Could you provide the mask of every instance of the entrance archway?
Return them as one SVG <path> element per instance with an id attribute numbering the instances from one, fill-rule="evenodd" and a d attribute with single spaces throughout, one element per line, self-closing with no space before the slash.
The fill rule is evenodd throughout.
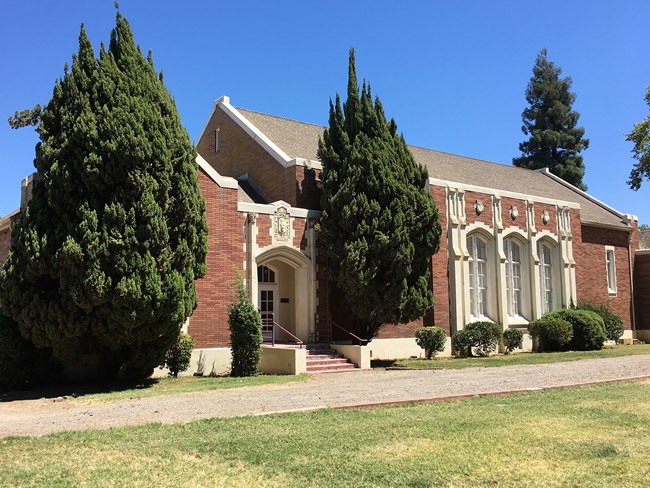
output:
<path id="1" fill-rule="evenodd" d="M 257 289 L 253 291 L 253 297 L 256 297 L 259 310 L 266 322 L 272 316 L 277 323 L 305 342 L 309 342 L 313 335 L 314 307 L 312 271 L 312 265 L 310 259 L 300 252 L 292 248 L 283 246 L 270 249 L 257 256 L 255 260 L 257 277 L 253 280 Z M 280 333 L 275 336 L 281 340 L 290 340 L 286 334 Z"/>

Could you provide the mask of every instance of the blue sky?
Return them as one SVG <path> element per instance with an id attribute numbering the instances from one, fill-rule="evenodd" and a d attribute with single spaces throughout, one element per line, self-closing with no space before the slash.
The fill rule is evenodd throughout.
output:
<path id="1" fill-rule="evenodd" d="M 650 80 L 650 54 L 647 35 L 650 1 L 594 1 L 402 1 L 212 1 L 122 0 L 119 6 L 132 25 L 136 40 L 145 52 L 152 48 L 156 67 L 164 72 L 166 85 L 176 100 L 181 119 L 195 142 L 216 98 L 227 94 L 235 106 L 314 123 L 326 124 L 328 99 L 346 88 L 348 48 L 356 49 L 358 75 L 370 81 L 374 93 L 381 98 L 388 116 L 395 118 L 408 143 L 510 165 L 524 136 L 521 132 L 521 113 L 526 105 L 524 93 L 536 55 L 542 47 L 572 80 L 581 124 L 591 142 L 584 154 L 587 169 L 585 180 L 591 194 L 623 212 L 638 215 L 641 223 L 650 223 L 650 180 L 637 193 L 627 189 L 626 180 L 634 161 L 624 134 L 649 113 L 642 97 Z M 5 119 L 16 110 L 48 102 L 53 85 L 76 50 L 80 25 L 83 21 L 96 51 L 101 40 L 107 42 L 116 17 L 113 1 L 45 0 L 3 0 L 0 33 L 2 37 L 0 89 L 0 216 L 9 213 L 19 205 L 21 179 L 32 172 L 36 133 L 30 128 L 11 130 Z"/>

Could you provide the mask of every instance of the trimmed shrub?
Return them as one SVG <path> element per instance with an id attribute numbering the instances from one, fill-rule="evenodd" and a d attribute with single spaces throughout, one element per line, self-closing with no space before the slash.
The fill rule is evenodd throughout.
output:
<path id="1" fill-rule="evenodd" d="M 192 336 L 181 331 L 175 344 L 170 347 L 166 353 L 163 363 L 160 366 L 161 369 L 167 367 L 169 371 L 169 376 L 177 377 L 179 372 L 185 372 L 190 366 L 191 357 L 194 346 L 194 340 Z"/>
<path id="2" fill-rule="evenodd" d="M 573 338 L 568 347 L 573 350 L 597 350 L 602 349 L 606 337 L 604 321 L 597 313 L 585 310 L 569 309 L 561 309 L 549 313 L 544 316 L 563 319 L 570 323 L 573 328 Z"/>
<path id="3" fill-rule="evenodd" d="M 529 333 L 536 339 L 537 345 L 536 352 L 548 352 L 561 351 L 570 343 L 573 338 L 573 328 L 572 324 L 563 319 L 551 317 L 544 317 L 540 319 L 529 323 L 528 328 Z"/>
<path id="4" fill-rule="evenodd" d="M 501 336 L 502 326 L 498 323 L 486 321 L 478 321 L 466 325 L 462 330 L 457 332 L 452 339 L 452 343 L 456 349 L 457 353 L 460 357 L 469 357 L 473 356 L 473 349 L 474 347 L 478 356 L 487 356 L 492 352 L 496 351 Z"/>
<path id="5" fill-rule="evenodd" d="M 622 318 L 612 313 L 607 305 L 594 303 L 580 300 L 578 303 L 578 309 L 593 311 L 599 315 L 604 321 L 606 335 L 607 339 L 616 342 L 621 338 L 624 332 L 624 326 Z"/>
<path id="6" fill-rule="evenodd" d="M 244 376 L 251 376 L 257 374 L 257 368 L 261 355 L 262 331 L 262 324 L 259 312 L 248 297 L 247 291 L 242 279 L 238 275 L 237 282 L 237 300 L 229 307 L 228 320 L 231 336 L 231 351 L 232 357 L 231 376 L 239 377 Z"/>
<path id="7" fill-rule="evenodd" d="M 523 344 L 523 333 L 521 329 L 515 328 L 510 329 L 506 329 L 502 335 L 505 348 L 506 348 L 505 353 L 510 354 L 513 350 L 518 348 L 522 348 Z"/>
<path id="8" fill-rule="evenodd" d="M 439 327 L 422 327 L 417 330 L 415 336 L 417 345 L 424 349 L 426 359 L 429 360 L 438 352 L 444 351 L 447 337 L 445 330 Z"/>

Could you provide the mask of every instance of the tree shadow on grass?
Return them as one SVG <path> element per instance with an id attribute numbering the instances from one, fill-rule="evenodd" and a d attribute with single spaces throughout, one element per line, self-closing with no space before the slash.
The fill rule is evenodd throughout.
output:
<path id="1" fill-rule="evenodd" d="M 6 392 L 0 391 L 0 403 L 23 400 L 46 399 L 55 399 L 65 397 L 71 397 L 76 398 L 91 394 L 116 392 L 134 389 L 147 389 L 157 384 L 161 380 L 158 378 L 148 378 L 148 379 L 137 381 L 86 381 L 70 382 L 32 388 L 24 390 L 14 390 Z"/>
<path id="2" fill-rule="evenodd" d="M 396 367 L 396 364 L 398 360 L 394 359 L 390 360 L 380 359 L 375 359 L 371 360 L 371 368 L 383 368 Z"/>

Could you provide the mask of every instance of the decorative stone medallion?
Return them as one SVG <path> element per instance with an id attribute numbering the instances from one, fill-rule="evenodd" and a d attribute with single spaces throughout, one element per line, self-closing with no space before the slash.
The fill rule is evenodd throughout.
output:
<path id="1" fill-rule="evenodd" d="M 510 210 L 510 215 L 512 219 L 512 220 L 516 220 L 516 219 L 518 216 L 518 209 L 516 205 L 511 205 Z"/>
<path id="2" fill-rule="evenodd" d="M 545 224 L 547 224 L 550 218 L 549 213 L 547 210 L 543 210 L 542 215 L 542 222 Z"/>
<path id="3" fill-rule="evenodd" d="M 477 215 L 480 215 L 484 210 L 484 205 L 482 200 L 476 200 L 474 206 L 475 211 Z"/>
<path id="4" fill-rule="evenodd" d="M 274 236 L 277 241 L 288 241 L 290 237 L 290 217 L 286 208 L 281 207 L 276 210 L 273 220 L 274 220 Z"/>

